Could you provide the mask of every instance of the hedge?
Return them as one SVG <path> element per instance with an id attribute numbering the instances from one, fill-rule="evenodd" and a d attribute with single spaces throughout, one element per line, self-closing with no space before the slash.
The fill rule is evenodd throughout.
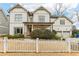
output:
<path id="1" fill-rule="evenodd" d="M 1 35 L 0 37 L 8 37 L 10 39 L 15 39 L 20 38 L 24 38 L 24 35 L 22 34 L 17 34 L 13 35 Z"/>

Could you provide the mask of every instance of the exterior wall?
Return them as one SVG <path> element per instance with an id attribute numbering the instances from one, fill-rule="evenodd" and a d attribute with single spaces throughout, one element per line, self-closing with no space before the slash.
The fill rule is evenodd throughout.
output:
<path id="1" fill-rule="evenodd" d="M 57 18 L 50 18 L 50 22 L 54 22 L 56 19 Z"/>
<path id="2" fill-rule="evenodd" d="M 24 33 L 24 26 L 23 22 L 27 22 L 27 16 L 28 18 L 27 11 L 23 10 L 25 9 L 20 8 L 16 8 L 14 9 L 10 12 L 10 30 L 9 34 L 12 35 L 14 35 L 14 27 L 23 27 L 23 35 Z M 22 21 L 15 21 L 15 14 L 22 14 Z"/>
<path id="3" fill-rule="evenodd" d="M 17 23 L 11 23 L 10 26 L 10 35 L 14 35 L 14 28 L 17 27 L 22 27 L 23 29 L 23 35 L 24 33 L 24 24 L 20 23 L 19 24 Z"/>
<path id="4" fill-rule="evenodd" d="M 44 10 L 40 10 L 36 11 L 33 15 L 33 22 L 39 22 L 38 17 L 40 15 L 44 15 L 45 17 L 45 22 L 49 22 L 50 18 L 50 17 L 49 13 Z"/>
<path id="5" fill-rule="evenodd" d="M 57 24 L 55 25 L 60 25 L 60 20 L 65 20 L 65 25 L 72 25 L 72 23 L 64 17 L 60 17 L 55 21 L 54 25 Z"/>
<path id="6" fill-rule="evenodd" d="M 62 30 L 66 31 L 70 31 L 72 28 L 72 23 L 65 18 L 58 18 L 53 25 L 53 29 L 57 31 L 62 31 Z M 60 22 L 61 19 L 65 20 L 65 25 L 61 25 Z M 62 27 L 62 28 L 61 29 L 61 27 Z"/>
<path id="7" fill-rule="evenodd" d="M 27 18 L 28 14 L 27 16 L 27 11 L 23 10 L 25 9 L 20 8 L 17 8 L 13 9 L 10 13 L 10 20 L 11 18 L 10 22 L 15 22 L 15 14 L 22 14 L 23 16 L 22 15 L 23 18 L 21 22 L 27 22 Z"/>
<path id="8" fill-rule="evenodd" d="M 6 16 L 5 16 L 3 11 L 1 9 L 0 11 L 0 35 L 3 34 L 8 34 L 8 29 L 9 31 L 8 26 L 8 20 Z"/>
<path id="9" fill-rule="evenodd" d="M 57 31 L 58 32 L 57 35 L 61 37 L 62 35 L 62 30 L 63 32 L 63 37 L 70 37 L 71 36 L 72 28 L 72 23 L 65 18 L 58 18 L 53 25 L 53 29 Z M 65 20 L 65 25 L 60 25 L 60 21 L 61 19 Z"/>

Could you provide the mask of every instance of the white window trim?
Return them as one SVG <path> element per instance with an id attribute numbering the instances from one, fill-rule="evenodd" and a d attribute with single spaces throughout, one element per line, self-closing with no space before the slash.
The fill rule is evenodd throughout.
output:
<path id="1" fill-rule="evenodd" d="M 38 21 L 41 22 L 45 22 L 45 17 L 44 15 L 39 15 L 38 17 Z M 43 16 L 44 18 L 42 18 Z M 40 17 L 41 17 L 41 18 L 40 19 Z"/>
<path id="2" fill-rule="evenodd" d="M 19 28 L 20 30 L 20 34 L 21 34 L 23 34 L 23 28 L 22 27 L 14 27 L 14 34 L 18 34 L 19 33 L 15 32 L 17 28 Z M 21 28 L 22 29 L 22 33 L 21 32 Z"/>
<path id="3" fill-rule="evenodd" d="M 22 21 L 22 14 L 15 14 L 15 21 Z M 18 15 L 18 16 L 17 17 L 17 15 Z M 21 17 L 18 17 L 19 16 Z M 17 20 L 17 18 L 18 18 L 18 19 Z M 21 19 L 20 20 L 20 18 L 21 18 Z"/>
<path id="4" fill-rule="evenodd" d="M 60 25 L 65 25 L 65 20 L 61 19 L 60 21 Z M 64 20 L 64 24 L 63 22 Z"/>

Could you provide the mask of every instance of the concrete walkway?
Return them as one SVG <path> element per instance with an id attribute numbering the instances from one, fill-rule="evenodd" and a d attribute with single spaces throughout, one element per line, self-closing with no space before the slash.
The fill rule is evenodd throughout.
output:
<path id="1" fill-rule="evenodd" d="M 0 56 L 79 56 L 79 53 L 0 53 Z"/>

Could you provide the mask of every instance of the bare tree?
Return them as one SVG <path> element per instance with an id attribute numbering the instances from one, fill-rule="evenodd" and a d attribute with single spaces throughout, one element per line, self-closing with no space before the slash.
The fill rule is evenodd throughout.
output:
<path id="1" fill-rule="evenodd" d="M 67 7 L 62 3 L 56 3 L 55 8 L 54 6 L 55 10 L 55 14 L 58 16 L 60 16 L 64 15 L 65 11 L 69 8 Z"/>
<path id="2" fill-rule="evenodd" d="M 77 19 L 78 22 L 79 20 L 79 11 L 77 10 L 75 10 L 75 15 Z"/>

